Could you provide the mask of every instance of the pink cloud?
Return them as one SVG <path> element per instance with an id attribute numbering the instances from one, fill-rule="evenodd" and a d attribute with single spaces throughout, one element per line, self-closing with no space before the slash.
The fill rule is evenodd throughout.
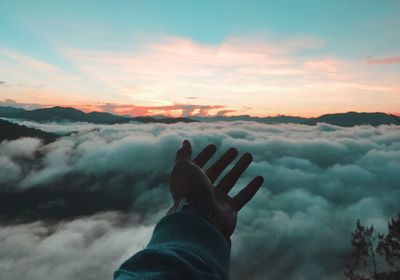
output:
<path id="1" fill-rule="evenodd" d="M 391 64 L 400 64 L 400 56 L 393 56 L 395 57 L 390 57 L 376 58 L 372 58 L 372 57 L 367 59 L 367 63 L 371 65 Z"/>
<path id="2" fill-rule="evenodd" d="M 7 60 L 10 64 L 10 62 L 22 65 L 38 72 L 45 72 L 54 74 L 58 74 L 61 70 L 61 69 L 53 65 L 33 58 L 29 56 L 18 53 L 17 52 L 5 49 L 0 49 L 0 56 L 3 57 L 7 58 Z"/>
<path id="3" fill-rule="evenodd" d="M 186 38 L 166 37 L 141 42 L 129 51 L 81 49 L 63 48 L 60 53 L 72 64 L 73 72 L 18 54 L 0 52 L 0 75 L 8 85 L 16 84 L 17 79 L 26 81 L 26 84 L 37 85 L 44 81 L 44 87 L 33 89 L 1 86 L 0 93 L 3 98 L 17 98 L 25 103 L 34 102 L 45 104 L 87 104 L 78 106 L 100 108 L 104 104 L 136 104 L 116 106 L 111 112 L 138 115 L 168 114 L 172 115 L 241 114 L 259 115 L 290 114 L 312 115 L 329 112 L 336 108 L 351 104 L 351 109 L 370 110 L 392 111 L 398 104 L 398 74 L 389 69 L 383 73 L 378 67 L 367 67 L 358 61 L 345 60 L 335 56 L 308 56 L 298 55 L 299 51 L 322 47 L 322 41 L 317 39 L 298 38 L 278 41 L 268 40 L 260 40 L 261 37 L 228 38 L 219 44 L 202 44 Z M 187 105 L 189 95 L 195 104 Z"/>
<path id="4" fill-rule="evenodd" d="M 277 44 L 271 42 L 252 40 L 245 40 L 241 38 L 234 38 L 228 39 L 219 45 L 206 45 L 197 43 L 185 38 L 169 37 L 159 42 L 151 43 L 134 52 L 126 53 L 110 51 L 102 51 L 71 49 L 65 50 L 66 56 L 76 64 L 83 71 L 105 81 L 119 81 L 129 76 L 143 79 L 160 80 L 168 79 L 172 77 L 179 78 L 206 78 L 219 76 L 221 71 L 228 72 L 236 71 L 242 68 L 250 68 L 262 71 L 272 70 L 278 72 L 280 68 L 285 68 L 283 72 L 288 72 L 289 67 L 293 68 L 297 59 L 290 54 L 307 46 L 312 47 L 313 40 L 293 40 L 288 43 Z"/>

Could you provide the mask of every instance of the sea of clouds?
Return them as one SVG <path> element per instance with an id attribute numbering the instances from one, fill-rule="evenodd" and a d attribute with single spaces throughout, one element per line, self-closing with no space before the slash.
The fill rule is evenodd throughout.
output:
<path id="1" fill-rule="evenodd" d="M 374 224 L 377 229 L 384 233 L 388 219 L 400 212 L 400 131 L 398 126 L 361 126 L 346 128 L 323 124 L 312 126 L 286 124 L 282 125 L 267 125 L 249 122 L 166 124 L 91 125 L 87 124 L 27 124 L 45 130 L 64 134 L 73 132 L 45 146 L 39 139 L 28 138 L 1 142 L 0 147 L 0 279 L 19 280 L 60 279 L 111 279 L 113 271 L 128 257 L 147 245 L 156 222 L 164 215 L 172 200 L 169 194 L 168 179 L 176 151 L 183 139 L 191 140 L 195 154 L 210 142 L 218 146 L 218 152 L 209 165 L 230 147 L 236 147 L 241 153 L 250 152 L 255 159 L 231 193 L 236 192 L 255 176 L 263 175 L 266 181 L 254 198 L 239 214 L 237 227 L 232 239 L 231 279 L 342 279 L 345 261 L 350 251 L 350 236 L 358 218 L 366 225 Z"/>

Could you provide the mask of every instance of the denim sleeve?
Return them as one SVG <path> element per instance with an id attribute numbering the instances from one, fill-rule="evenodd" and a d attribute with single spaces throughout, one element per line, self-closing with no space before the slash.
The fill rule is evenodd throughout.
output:
<path id="1" fill-rule="evenodd" d="M 203 217 L 193 212 L 187 210 L 170 214 L 164 217 L 159 221 L 154 230 L 150 241 L 144 250 L 138 252 L 123 263 L 114 273 L 114 279 L 119 280 L 148 279 L 206 279 L 225 280 L 229 278 L 230 247 L 230 241 L 225 238 L 218 230 Z"/>

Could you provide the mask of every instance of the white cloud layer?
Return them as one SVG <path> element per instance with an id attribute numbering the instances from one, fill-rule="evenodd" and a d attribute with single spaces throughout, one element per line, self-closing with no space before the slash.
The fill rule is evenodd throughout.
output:
<path id="1" fill-rule="evenodd" d="M 398 199 L 400 195 L 400 131 L 394 126 L 344 128 L 323 124 L 315 126 L 293 125 L 268 125 L 246 122 L 226 123 L 198 123 L 169 125 L 157 124 L 130 124 L 107 126 L 94 126 L 82 125 L 81 130 L 47 145 L 30 138 L 0 143 L 0 200 L 9 202 L 3 208 L 0 217 L 4 225 L 0 229 L 0 274 L 6 279 L 43 279 L 51 277 L 58 279 L 110 279 L 113 271 L 126 258 L 145 246 L 150 237 L 152 228 L 172 201 L 168 193 L 168 175 L 177 147 L 184 138 L 191 139 L 195 152 L 211 142 L 218 145 L 218 156 L 231 146 L 237 147 L 241 153 L 248 151 L 254 155 L 254 161 L 232 192 L 236 192 L 255 175 L 264 175 L 265 183 L 253 200 L 239 213 L 238 225 L 233 240 L 231 279 L 342 279 L 345 258 L 350 248 L 350 233 L 359 217 L 364 224 L 373 224 L 381 231 L 385 230 L 387 220 L 399 212 Z M 62 131 L 64 127 L 54 124 L 50 129 Z"/>

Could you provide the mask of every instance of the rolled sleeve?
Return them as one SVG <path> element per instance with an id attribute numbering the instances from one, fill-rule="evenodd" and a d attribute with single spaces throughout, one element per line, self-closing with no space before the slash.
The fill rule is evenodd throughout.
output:
<path id="1" fill-rule="evenodd" d="M 187 210 L 170 214 L 164 217 L 159 221 L 154 230 L 150 241 L 144 250 L 134 255 L 121 265 L 114 275 L 115 279 L 138 279 L 134 277 L 148 275 L 142 279 L 173 279 L 160 275 L 176 276 L 189 274 L 195 279 L 204 279 L 203 276 L 209 275 L 208 279 L 229 279 L 230 249 L 230 242 L 211 224 L 204 218 L 196 213 Z M 154 274 L 154 278 L 150 277 Z"/>

